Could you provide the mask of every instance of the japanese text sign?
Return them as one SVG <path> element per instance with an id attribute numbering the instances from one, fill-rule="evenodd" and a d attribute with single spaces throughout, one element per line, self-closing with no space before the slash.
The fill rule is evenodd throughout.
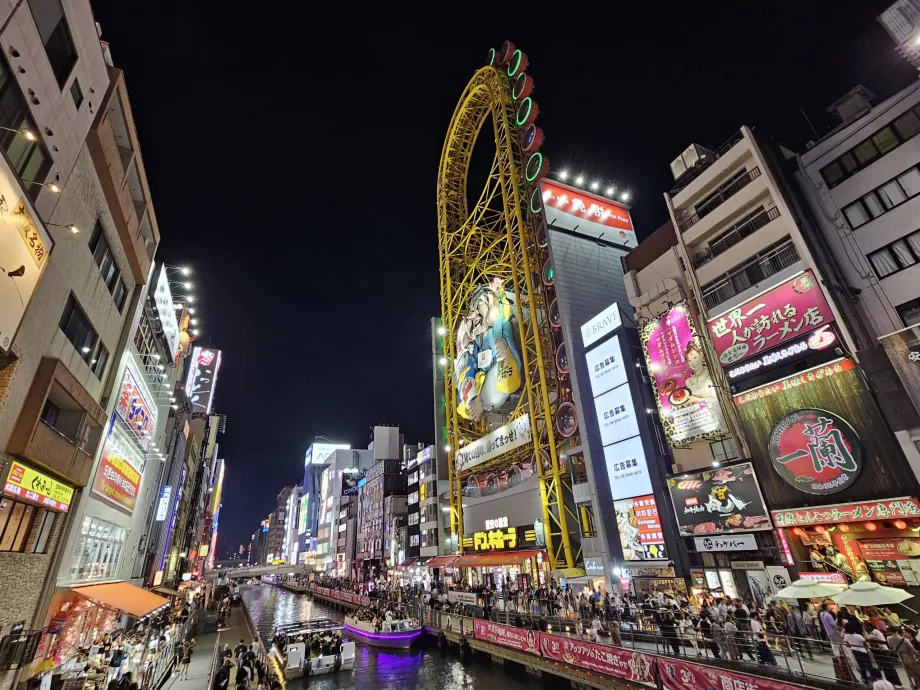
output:
<path id="1" fill-rule="evenodd" d="M 3 493 L 30 503 L 59 512 L 68 512 L 73 499 L 74 489 L 44 474 L 13 461 L 3 489 Z"/>
<path id="2" fill-rule="evenodd" d="M 517 530 L 514 526 L 503 529 L 496 529 L 488 531 L 476 532 L 473 536 L 473 543 L 475 551 L 499 551 L 511 549 L 515 549 L 518 545 L 518 539 Z"/>
<path id="3" fill-rule="evenodd" d="M 461 472 L 496 458 L 505 453 L 521 446 L 531 443 L 532 433 L 529 415 L 525 414 L 498 428 L 481 438 L 458 449 L 456 453 L 455 463 L 457 472 Z"/>
<path id="4" fill-rule="evenodd" d="M 736 406 L 740 407 L 748 403 L 768 397 L 849 371 L 854 368 L 854 361 L 850 359 L 844 359 L 827 363 L 767 385 L 752 389 L 732 397 Z"/>
<path id="5" fill-rule="evenodd" d="M 893 519 L 907 517 L 920 517 L 920 502 L 915 498 L 906 497 L 879 501 L 872 501 L 840 504 L 810 508 L 774 511 L 771 514 L 777 527 L 788 527 L 859 522 L 863 521 Z"/>
<path id="6" fill-rule="evenodd" d="M 497 624 L 477 619 L 474 623 L 474 634 L 475 638 L 521 651 L 539 654 L 538 639 L 541 633 L 510 626 Z"/>
<path id="7" fill-rule="evenodd" d="M 804 686 L 790 684 L 763 677 L 740 673 L 721 667 L 715 667 L 658 657 L 659 671 L 662 684 L 668 690 L 800 690 Z"/>
<path id="8" fill-rule="evenodd" d="M 156 413 L 149 405 L 132 371 L 126 367 L 121 390 L 116 406 L 116 412 L 124 421 L 132 433 L 144 448 L 149 443 L 155 427 L 156 419 Z"/>
<path id="9" fill-rule="evenodd" d="M 723 366 L 735 363 L 823 326 L 834 321 L 834 315 L 812 271 L 808 270 L 761 295 L 709 321 L 710 335 L 718 357 Z"/>
<path id="10" fill-rule="evenodd" d="M 540 183 L 543 195 L 544 212 L 550 225 L 566 230 L 576 231 L 580 234 L 632 247 L 638 244 L 628 209 L 604 197 L 548 180 L 544 178 Z"/>
<path id="11" fill-rule="evenodd" d="M 654 378 L 656 401 L 665 433 L 671 445 L 686 444 L 704 438 L 724 435 L 721 413 L 713 381 L 705 361 L 687 303 L 681 301 L 660 318 L 647 322 L 639 331 L 649 372 Z"/>
<path id="12" fill-rule="evenodd" d="M 623 556 L 626 561 L 663 559 L 667 557 L 663 532 L 657 505 L 652 494 L 629 499 L 614 501 L 617 526 L 623 551 Z"/>
<path id="13" fill-rule="evenodd" d="M 654 656 L 605 645 L 595 644 L 577 639 L 568 638 L 545 634 L 539 634 L 540 652 L 544 657 L 607 675 L 645 684 L 654 684 L 653 668 Z"/>
<path id="14" fill-rule="evenodd" d="M 117 506 L 130 512 L 134 510 L 141 481 L 141 474 L 135 467 L 136 462 L 129 461 L 130 447 L 117 441 L 114 435 L 110 435 L 105 444 L 92 488 L 93 492 Z"/>

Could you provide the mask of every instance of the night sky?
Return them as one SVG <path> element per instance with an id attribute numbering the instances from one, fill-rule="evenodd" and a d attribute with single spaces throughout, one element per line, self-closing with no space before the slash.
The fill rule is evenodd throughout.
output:
<path id="1" fill-rule="evenodd" d="M 824 108 L 859 82 L 885 98 L 917 78 L 875 19 L 889 0 L 818 0 L 758 3 L 696 2 L 606 3 L 600 15 L 584 4 L 537 7 L 513 3 L 431 3 L 421 10 L 402 10 L 387 2 L 365 10 L 352 3 L 323 3 L 212 1 L 130 3 L 97 0 L 92 4 L 117 66 L 125 71 L 162 239 L 156 259 L 192 267 L 203 343 L 224 350 L 214 409 L 229 418 L 219 451 L 227 462 L 219 553 L 247 538 L 274 505 L 280 487 L 300 481 L 304 449 L 317 433 L 366 448 L 372 424 L 399 424 L 410 443 L 434 440 L 428 320 L 439 313 L 435 182 L 443 140 L 458 97 L 490 48 L 509 38 L 528 54 L 546 142 L 543 147 L 555 171 L 565 169 L 630 189 L 638 236 L 645 237 L 668 218 L 662 195 L 672 184 L 668 164 L 691 142 L 717 147 L 743 124 L 762 128 L 796 151 L 813 137 L 802 110 L 821 135 L 835 124 Z"/>

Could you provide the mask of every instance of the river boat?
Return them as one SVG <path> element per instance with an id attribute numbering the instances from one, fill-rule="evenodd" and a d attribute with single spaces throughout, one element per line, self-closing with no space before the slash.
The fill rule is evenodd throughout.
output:
<path id="1" fill-rule="evenodd" d="M 356 652 L 355 642 L 343 642 L 340 649 L 327 654 L 311 656 L 309 646 L 303 642 L 288 642 L 282 652 L 273 646 L 272 651 L 284 671 L 286 679 L 296 679 L 301 677 L 349 671 L 353 669 Z M 276 632 L 291 637 L 302 635 L 310 638 L 315 634 L 334 632 L 341 634 L 344 625 L 331 619 L 323 618 L 298 622 L 279 627 Z"/>
<path id="2" fill-rule="evenodd" d="M 344 631 L 356 639 L 370 646 L 395 649 L 410 649 L 422 632 L 422 628 L 418 619 L 401 619 L 390 621 L 381 621 L 376 627 L 372 622 L 359 620 L 353 617 L 345 616 Z"/>

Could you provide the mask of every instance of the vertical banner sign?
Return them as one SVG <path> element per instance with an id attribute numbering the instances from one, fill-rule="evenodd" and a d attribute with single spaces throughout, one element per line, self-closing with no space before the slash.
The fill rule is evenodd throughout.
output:
<path id="1" fill-rule="evenodd" d="M 721 437 L 727 433 L 722 420 L 722 414 L 713 381 L 705 360 L 687 303 L 681 301 L 660 318 L 646 323 L 641 329 L 640 335 L 648 369 L 655 382 L 656 401 L 664 430 L 670 445 L 683 445 L 705 438 Z"/>
<path id="2" fill-rule="evenodd" d="M 210 414 L 217 377 L 221 361 L 221 351 L 207 348 L 197 347 L 192 349 L 191 366 L 186 384 L 185 391 L 192 405 L 192 411 L 206 414 Z"/>
<path id="3" fill-rule="evenodd" d="M 92 487 L 93 492 L 120 508 L 124 509 L 130 513 L 134 510 L 141 481 L 141 474 L 128 459 L 130 449 L 116 439 L 114 434 L 110 433 L 106 441 Z"/>
<path id="4" fill-rule="evenodd" d="M 146 448 L 154 431 L 156 420 L 156 414 L 148 403 L 144 393 L 130 367 L 126 367 L 121 390 L 116 406 L 115 411 L 123 420 L 142 448 Z"/>

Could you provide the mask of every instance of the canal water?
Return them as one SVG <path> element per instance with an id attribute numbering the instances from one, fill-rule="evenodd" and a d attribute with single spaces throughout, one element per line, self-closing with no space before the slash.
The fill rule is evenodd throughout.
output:
<path id="1" fill-rule="evenodd" d="M 541 686 L 541 682 L 519 670 L 513 670 L 475 658 L 463 663 L 455 653 L 442 654 L 436 647 L 403 651 L 378 649 L 358 643 L 357 655 L 353 671 L 295 680 L 289 684 L 290 690 L 297 690 L 308 687 L 314 690 L 404 690 L 414 688 L 437 690 L 479 689 L 524 690 Z M 269 645 L 274 629 L 280 625 L 313 618 L 327 617 L 342 621 L 342 613 L 304 595 L 290 592 L 270 585 L 243 588 L 242 595 L 254 623 L 258 628 L 264 642 Z"/>

